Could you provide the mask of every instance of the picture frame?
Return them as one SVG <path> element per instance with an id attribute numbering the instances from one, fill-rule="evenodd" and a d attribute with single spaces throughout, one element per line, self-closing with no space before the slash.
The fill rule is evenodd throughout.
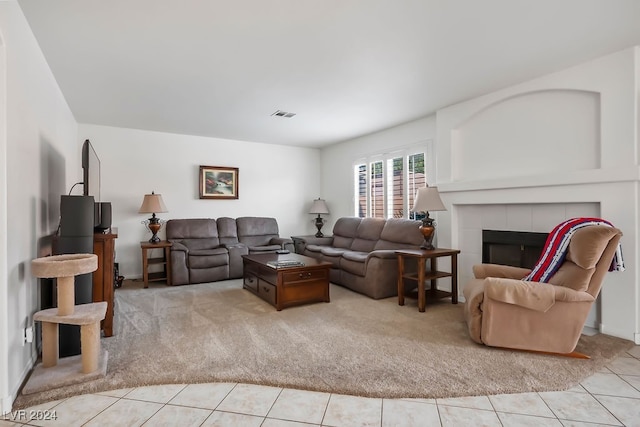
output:
<path id="1" fill-rule="evenodd" d="M 199 195 L 200 199 L 239 199 L 239 168 L 232 167 L 212 166 L 207 166 L 201 165 L 199 168 Z"/>

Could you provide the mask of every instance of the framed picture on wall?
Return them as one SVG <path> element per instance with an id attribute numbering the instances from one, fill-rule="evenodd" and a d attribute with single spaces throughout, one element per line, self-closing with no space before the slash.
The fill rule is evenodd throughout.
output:
<path id="1" fill-rule="evenodd" d="M 199 195 L 200 199 L 239 199 L 239 169 L 231 167 L 209 166 L 201 166 L 199 168 Z"/>

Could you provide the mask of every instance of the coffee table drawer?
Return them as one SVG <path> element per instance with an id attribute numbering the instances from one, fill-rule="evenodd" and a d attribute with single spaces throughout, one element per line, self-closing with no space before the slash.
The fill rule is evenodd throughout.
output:
<path id="1" fill-rule="evenodd" d="M 258 292 L 258 279 L 255 275 L 251 274 L 247 271 L 245 271 L 244 280 L 243 284 L 245 288 L 249 288 L 256 292 Z"/>
<path id="2" fill-rule="evenodd" d="M 275 306 L 276 304 L 276 286 L 272 285 L 264 280 L 259 279 L 258 284 L 258 295 L 263 299 L 271 304 Z"/>
<path id="3" fill-rule="evenodd" d="M 291 272 L 287 272 L 283 273 L 283 285 L 285 286 L 294 285 L 301 282 L 314 281 L 318 280 L 322 281 L 327 279 L 327 269 L 322 269 L 318 270 Z"/>

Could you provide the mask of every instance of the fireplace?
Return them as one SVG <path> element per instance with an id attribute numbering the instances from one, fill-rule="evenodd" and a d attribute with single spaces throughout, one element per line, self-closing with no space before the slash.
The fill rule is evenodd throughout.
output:
<path id="1" fill-rule="evenodd" d="M 525 232 L 493 230 L 482 230 L 482 262 L 528 268 L 534 267 L 539 258 L 549 233 Z"/>

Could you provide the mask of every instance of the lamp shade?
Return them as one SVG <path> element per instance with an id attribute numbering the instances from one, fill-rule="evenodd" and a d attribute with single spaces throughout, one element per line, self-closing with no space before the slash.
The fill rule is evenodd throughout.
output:
<path id="1" fill-rule="evenodd" d="M 423 187 L 418 189 L 413 207 L 410 211 L 414 212 L 442 211 L 447 210 L 443 203 L 439 195 L 437 187 Z"/>
<path id="2" fill-rule="evenodd" d="M 168 212 L 168 211 L 163 201 L 161 194 L 156 194 L 153 192 L 145 195 L 141 206 L 138 213 L 157 213 Z"/>
<path id="3" fill-rule="evenodd" d="M 325 201 L 325 200 L 319 198 L 314 200 L 310 210 L 309 211 L 310 214 L 328 214 L 330 213 Z"/>

